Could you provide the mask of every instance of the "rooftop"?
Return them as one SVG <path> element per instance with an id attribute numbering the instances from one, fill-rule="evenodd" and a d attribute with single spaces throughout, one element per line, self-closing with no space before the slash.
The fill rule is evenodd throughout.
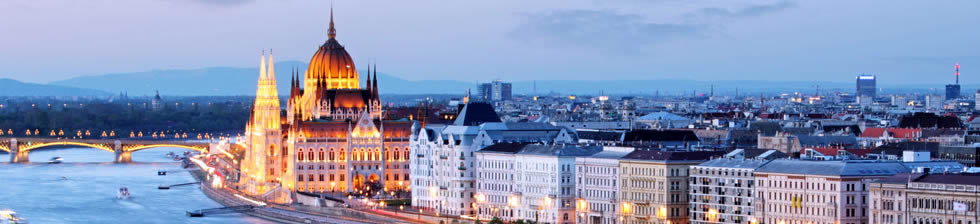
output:
<path id="1" fill-rule="evenodd" d="M 780 159 L 771 162 L 757 169 L 756 172 L 809 175 L 836 176 L 890 176 L 901 173 L 908 173 L 909 169 L 897 161 L 887 161 L 869 160 L 857 161 L 853 160 L 841 161 L 822 161 L 802 160 Z"/>

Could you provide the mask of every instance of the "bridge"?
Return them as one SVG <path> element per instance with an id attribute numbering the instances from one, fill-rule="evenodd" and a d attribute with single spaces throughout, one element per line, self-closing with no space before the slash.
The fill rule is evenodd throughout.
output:
<path id="1" fill-rule="evenodd" d="M 206 142 L 195 142 L 164 140 L 139 140 L 117 139 L 72 139 L 50 138 L 0 138 L 0 151 L 4 151 L 10 154 L 10 163 L 29 163 L 29 152 L 36 149 L 55 146 L 76 146 L 96 149 L 113 153 L 115 154 L 114 162 L 119 163 L 129 163 L 133 161 L 130 153 L 151 148 L 166 147 L 170 147 L 187 149 L 205 153 L 211 148 L 211 144 Z"/>

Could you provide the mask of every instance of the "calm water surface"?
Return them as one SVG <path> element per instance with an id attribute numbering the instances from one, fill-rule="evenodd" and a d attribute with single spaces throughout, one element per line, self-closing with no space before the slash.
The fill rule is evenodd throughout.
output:
<path id="1" fill-rule="evenodd" d="M 188 172 L 172 172 L 165 176 L 157 176 L 157 170 L 181 170 L 179 164 L 166 157 L 167 152 L 183 153 L 183 149 L 169 148 L 150 149 L 133 153 L 133 164 L 113 164 L 113 153 L 89 148 L 64 148 L 35 151 L 30 154 L 31 164 L 9 164 L 9 154 L 0 153 L 0 208 L 10 208 L 32 223 L 272 223 L 267 221 L 238 214 L 225 214 L 196 218 L 187 217 L 184 211 L 218 207 L 221 205 L 206 197 L 195 185 L 174 187 L 169 190 L 157 190 L 158 185 L 194 182 Z M 132 197 L 127 200 L 115 199 L 119 187 L 128 187 Z M 64 157 L 64 164 L 46 164 L 54 156 Z M 61 180 L 63 176 L 69 180 Z"/>

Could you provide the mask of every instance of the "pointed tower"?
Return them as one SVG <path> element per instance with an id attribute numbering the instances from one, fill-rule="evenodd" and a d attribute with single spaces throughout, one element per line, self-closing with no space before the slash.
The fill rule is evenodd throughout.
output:
<path id="1" fill-rule="evenodd" d="M 379 99 L 378 81 L 377 74 L 377 64 L 374 64 L 374 80 L 372 90 L 372 94 L 374 98 L 374 100 L 378 101 Z M 370 76 L 371 74 L 369 73 L 368 75 Z"/>
<path id="2" fill-rule="evenodd" d="M 260 64 L 260 76 L 257 87 L 248 133 L 248 141 L 246 153 L 242 166 L 243 178 L 247 193 L 255 195 L 261 195 L 271 191 L 285 189 L 291 185 L 294 178 L 290 177 L 292 166 L 288 158 L 290 154 L 282 144 L 282 135 L 280 119 L 280 104 L 277 91 L 273 55 L 269 55 L 267 68 L 264 52 Z M 288 195 L 281 200 L 289 200 Z"/>
<path id="3" fill-rule="evenodd" d="M 367 69 L 367 80 L 365 88 L 370 91 L 372 90 L 371 86 L 372 84 L 372 80 L 370 75 L 371 73 L 371 69 L 370 64 Z M 373 90 L 372 93 L 373 95 Z"/>

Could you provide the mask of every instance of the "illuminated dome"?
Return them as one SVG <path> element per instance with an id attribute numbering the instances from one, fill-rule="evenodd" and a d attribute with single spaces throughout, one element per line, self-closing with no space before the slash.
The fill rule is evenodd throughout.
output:
<path id="1" fill-rule="evenodd" d="M 328 39 L 318 50 L 313 56 L 310 62 L 306 75 L 305 80 L 322 88 L 331 89 L 355 89 L 360 87 L 358 74 L 352 58 L 340 43 L 335 39 L 336 35 L 336 31 L 334 27 L 333 14 L 331 9 L 331 17 L 328 32 Z"/>

